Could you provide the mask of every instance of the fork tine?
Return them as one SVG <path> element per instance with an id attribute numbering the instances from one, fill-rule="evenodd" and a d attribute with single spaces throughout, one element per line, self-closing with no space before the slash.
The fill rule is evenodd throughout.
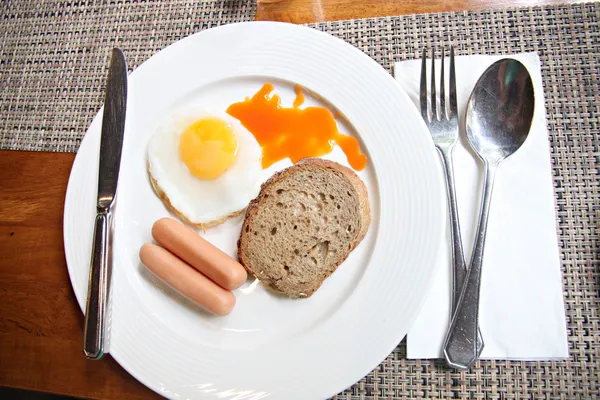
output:
<path id="1" fill-rule="evenodd" d="M 447 118 L 446 108 L 445 101 L 445 77 L 444 58 L 445 54 L 444 53 L 444 49 L 442 46 L 441 57 L 441 69 L 440 88 L 439 93 L 440 91 L 440 118 L 443 119 Z"/>
<path id="2" fill-rule="evenodd" d="M 449 115 L 450 117 L 458 115 L 457 108 L 457 104 L 456 81 L 455 67 L 454 52 L 454 48 L 455 47 L 451 46 L 450 53 L 450 87 L 449 100 L 450 106 Z"/>
<path id="3" fill-rule="evenodd" d="M 438 119 L 437 108 L 437 104 L 435 82 L 435 64 L 434 51 L 432 48 L 431 55 L 431 91 L 430 95 L 431 97 L 431 118 L 432 120 L 436 120 Z"/>
<path id="4" fill-rule="evenodd" d="M 422 56 L 421 76 L 420 83 L 420 107 L 422 116 L 425 121 L 429 121 L 428 111 L 427 92 L 427 88 L 426 65 L 426 51 L 427 50 L 423 49 Z"/>

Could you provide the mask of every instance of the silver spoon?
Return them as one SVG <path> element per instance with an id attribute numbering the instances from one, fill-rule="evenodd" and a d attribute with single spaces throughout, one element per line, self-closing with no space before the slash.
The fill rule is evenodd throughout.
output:
<path id="1" fill-rule="evenodd" d="M 483 196 L 478 228 L 471 262 L 459 301 L 444 343 L 444 355 L 449 365 L 459 369 L 468 369 L 474 364 L 478 357 L 476 342 L 477 336 L 480 280 L 489 210 L 495 174 L 500 162 L 518 150 L 525 141 L 529 133 L 534 111 L 534 92 L 531 78 L 525 66 L 515 59 L 502 59 L 490 66 L 479 79 L 469 99 L 466 115 L 466 130 L 469 141 L 485 165 L 485 175 Z"/>

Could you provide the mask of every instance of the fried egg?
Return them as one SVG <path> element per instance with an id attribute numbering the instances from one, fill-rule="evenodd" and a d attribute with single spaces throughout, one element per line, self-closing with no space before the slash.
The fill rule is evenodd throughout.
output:
<path id="1" fill-rule="evenodd" d="M 213 113 L 196 106 L 178 109 L 160 123 L 150 140 L 148 146 L 148 170 L 153 188 L 167 207 L 185 222 L 203 229 L 220 224 L 230 217 L 243 211 L 260 190 L 262 168 L 261 164 L 262 152 L 261 147 L 252 134 L 235 119 L 224 113 Z"/>

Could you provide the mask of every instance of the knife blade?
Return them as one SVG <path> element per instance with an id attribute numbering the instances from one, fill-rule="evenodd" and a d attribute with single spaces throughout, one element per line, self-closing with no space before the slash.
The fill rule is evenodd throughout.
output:
<path id="1" fill-rule="evenodd" d="M 84 353 L 87 358 L 96 360 L 102 358 L 106 349 L 105 320 L 107 313 L 108 287 L 111 271 L 112 234 L 112 209 L 115 201 L 120 165 L 125 123 L 127 95 L 127 67 L 125 57 L 120 49 L 114 48 L 112 53 L 107 82 L 102 124 L 99 163 L 97 210 L 94 229 L 84 330 Z"/>

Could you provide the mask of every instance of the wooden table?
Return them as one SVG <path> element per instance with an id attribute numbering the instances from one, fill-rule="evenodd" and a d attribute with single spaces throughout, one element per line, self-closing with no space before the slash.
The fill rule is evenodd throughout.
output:
<path id="1" fill-rule="evenodd" d="M 159 398 L 156 394 L 139 383 L 119 366 L 110 356 L 97 362 L 87 361 L 81 350 L 83 318 L 71 287 L 65 261 L 62 237 L 62 218 L 64 198 L 70 171 L 75 155 L 66 153 L 35 153 L 0 150 L 0 385 L 98 399 L 138 399 Z M 256 16 L 257 20 L 274 20 L 298 23 L 404 14 L 491 8 L 510 6 L 533 5 L 531 0 L 295 0 L 259 0 Z M 553 4 L 556 0 L 535 0 L 535 4 Z"/>

